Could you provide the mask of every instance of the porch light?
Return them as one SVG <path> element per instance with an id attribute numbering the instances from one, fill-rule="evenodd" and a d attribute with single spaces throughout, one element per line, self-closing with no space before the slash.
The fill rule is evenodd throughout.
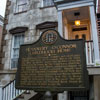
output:
<path id="1" fill-rule="evenodd" d="M 80 25 L 80 20 L 77 18 L 80 16 L 80 12 L 75 12 L 77 13 L 73 13 L 75 14 L 73 15 L 77 17 L 75 21 L 75 25 L 78 26 Z"/>
<path id="2" fill-rule="evenodd" d="M 80 25 L 80 20 L 75 20 L 75 25 L 78 26 Z"/>

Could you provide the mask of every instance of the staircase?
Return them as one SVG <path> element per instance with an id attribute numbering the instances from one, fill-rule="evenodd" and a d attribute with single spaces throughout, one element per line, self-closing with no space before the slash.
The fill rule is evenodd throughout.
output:
<path id="1" fill-rule="evenodd" d="M 15 80 L 12 81 L 2 88 L 2 100 L 31 100 L 29 99 L 37 95 L 37 93 L 33 91 L 27 90 L 20 90 L 15 88 Z M 32 98 L 32 100 L 33 100 L 33 99 Z"/>
<path id="2" fill-rule="evenodd" d="M 2 100 L 44 100 L 44 93 L 40 94 L 42 93 L 37 93 L 31 90 L 20 90 L 15 88 L 15 80 L 12 81 L 7 84 L 7 85 L 2 88 Z M 53 100 L 57 100 L 57 94 L 54 94 L 53 96 Z"/>
<path id="3" fill-rule="evenodd" d="M 30 100 L 30 98 L 34 97 L 37 93 L 33 91 L 26 91 L 24 92 L 13 99 L 14 100 Z"/>

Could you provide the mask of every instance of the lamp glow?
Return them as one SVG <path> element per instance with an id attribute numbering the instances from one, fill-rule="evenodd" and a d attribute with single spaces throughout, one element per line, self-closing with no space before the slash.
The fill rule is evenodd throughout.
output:
<path id="1" fill-rule="evenodd" d="M 75 23 L 76 26 L 79 26 L 80 24 L 80 20 L 76 20 Z"/>

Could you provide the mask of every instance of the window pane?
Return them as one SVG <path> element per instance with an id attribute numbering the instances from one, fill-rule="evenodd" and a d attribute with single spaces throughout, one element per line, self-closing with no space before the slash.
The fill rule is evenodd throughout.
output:
<path id="1" fill-rule="evenodd" d="M 19 56 L 19 51 L 20 45 L 24 43 L 24 35 L 22 34 L 17 34 L 19 35 L 14 35 L 13 43 L 12 52 L 13 50 L 12 55 L 11 64 L 11 68 L 16 68 L 17 66 L 17 64 Z"/>
<path id="2" fill-rule="evenodd" d="M 23 6 L 22 5 L 18 5 L 18 11 L 21 12 L 23 11 Z"/>
<path id="3" fill-rule="evenodd" d="M 13 58 L 18 58 L 19 56 L 19 47 L 18 49 L 14 49 L 13 52 Z"/>
<path id="4" fill-rule="evenodd" d="M 79 35 L 75 35 L 75 39 L 79 39 Z"/>
<path id="5" fill-rule="evenodd" d="M 46 6 L 50 6 L 54 5 L 53 0 L 43 0 L 43 5 Z"/>
<path id="6" fill-rule="evenodd" d="M 24 43 L 24 36 L 23 34 L 20 38 L 20 45 Z"/>
<path id="7" fill-rule="evenodd" d="M 18 0 L 16 6 L 16 10 L 15 11 L 16 13 L 26 11 L 27 9 L 27 0 Z"/>
<path id="8" fill-rule="evenodd" d="M 19 5 L 27 3 L 27 0 L 18 0 L 17 3 Z"/>
<path id="9" fill-rule="evenodd" d="M 19 51 L 20 45 L 24 43 L 24 35 L 20 34 L 22 35 L 16 35 L 14 36 L 14 40 L 13 53 L 13 58 L 18 58 L 19 56 Z"/>
<path id="10" fill-rule="evenodd" d="M 17 47 L 17 42 L 16 44 L 17 38 L 15 35 L 14 40 L 14 47 Z"/>
<path id="11" fill-rule="evenodd" d="M 86 39 L 86 35 L 84 34 L 82 34 L 82 37 L 85 41 Z"/>
<path id="12" fill-rule="evenodd" d="M 19 37 L 17 36 L 15 36 L 14 43 L 14 48 L 19 48 Z"/>
<path id="13" fill-rule="evenodd" d="M 18 60 L 17 58 L 13 58 L 12 60 L 11 58 L 11 68 L 16 68 L 18 63 L 17 64 Z"/>

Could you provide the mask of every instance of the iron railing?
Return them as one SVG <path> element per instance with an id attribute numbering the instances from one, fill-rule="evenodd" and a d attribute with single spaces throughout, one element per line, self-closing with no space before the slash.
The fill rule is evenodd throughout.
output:
<path id="1" fill-rule="evenodd" d="M 94 62 L 94 52 L 93 41 L 91 39 L 90 41 L 86 41 L 85 45 L 86 51 L 86 59 L 87 65 L 91 65 L 92 64 L 93 66 Z"/>
<path id="2" fill-rule="evenodd" d="M 20 90 L 15 88 L 15 80 L 12 81 L 2 88 L 2 100 L 12 100 L 18 96 L 18 95 L 22 94 L 25 90 Z"/>

